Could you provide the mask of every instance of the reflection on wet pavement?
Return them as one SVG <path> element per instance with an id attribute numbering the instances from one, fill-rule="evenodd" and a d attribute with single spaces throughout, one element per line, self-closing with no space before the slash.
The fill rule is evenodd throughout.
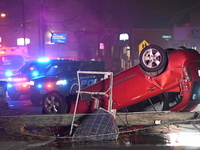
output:
<path id="1" fill-rule="evenodd" d="M 29 132 L 29 136 L 28 137 L 30 140 L 30 136 L 39 135 L 43 136 L 46 135 L 46 140 L 50 142 L 43 142 L 41 145 L 41 140 L 37 141 L 33 144 L 33 141 L 29 142 L 28 143 L 27 139 L 23 145 L 29 148 L 34 148 L 38 150 L 50 150 L 48 149 L 57 150 L 72 149 L 79 150 L 77 149 L 86 150 L 98 150 L 105 149 L 103 150 L 120 149 L 143 150 L 177 150 L 186 149 L 184 150 L 193 149 L 200 149 L 200 141 L 199 143 L 200 135 L 200 124 L 195 123 L 193 124 L 188 124 L 171 124 L 159 125 L 142 128 L 141 130 L 137 130 L 130 132 L 123 133 L 119 134 L 118 139 L 113 141 L 103 141 L 81 142 L 71 142 L 71 137 L 67 135 L 69 132 L 69 128 L 63 129 L 65 128 L 54 129 L 56 128 L 46 128 L 42 129 L 32 128 L 27 128 L 26 133 Z M 19 142 L 23 141 L 17 141 L 13 147 L 19 146 Z M 2 143 L 6 145 L 6 141 L 1 143 L 0 144 L 2 147 Z M 56 133 L 52 131 L 56 131 Z"/>
<path id="2" fill-rule="evenodd" d="M 175 150 L 184 149 L 200 149 L 200 141 L 199 143 L 200 135 L 200 125 L 198 124 L 177 124 L 175 125 L 171 124 L 173 125 L 168 125 L 152 126 L 140 131 L 127 133 L 123 134 L 120 134 L 118 139 L 117 141 L 95 142 L 90 142 L 82 144 L 73 143 L 72 146 L 74 148 L 83 148 L 90 147 L 97 148 L 101 147 L 109 149 L 114 149 L 112 148 L 121 149 L 119 148 L 127 149 L 131 148 L 132 149 L 150 149 L 148 150 L 160 149 L 164 150 L 165 149 Z"/>

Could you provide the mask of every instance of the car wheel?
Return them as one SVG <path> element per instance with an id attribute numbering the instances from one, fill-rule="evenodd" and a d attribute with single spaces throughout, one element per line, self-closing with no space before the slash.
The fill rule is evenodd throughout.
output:
<path id="1" fill-rule="evenodd" d="M 68 106 L 64 97 L 59 94 L 55 92 L 50 92 L 52 93 L 48 93 L 44 96 L 42 101 L 43 113 L 48 114 L 54 114 L 65 113 L 67 111 L 68 107 Z"/>
<path id="2" fill-rule="evenodd" d="M 8 92 L 7 92 L 9 97 L 13 100 L 18 99 L 19 99 L 20 95 L 21 96 L 19 92 L 20 91 L 17 91 L 13 89 L 14 90 L 8 90 Z"/>
<path id="3" fill-rule="evenodd" d="M 139 58 L 140 64 L 140 66 L 144 73 L 150 76 L 156 76 L 162 73 L 166 67 L 168 62 L 167 53 L 161 47 L 154 45 L 150 45 L 146 47 L 141 51 Z"/>

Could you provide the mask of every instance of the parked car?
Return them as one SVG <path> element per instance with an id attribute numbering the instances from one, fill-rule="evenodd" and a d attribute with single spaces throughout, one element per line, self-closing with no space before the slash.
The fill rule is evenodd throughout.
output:
<path id="1" fill-rule="evenodd" d="M 51 63 L 56 61 L 60 61 L 61 60 L 53 59 L 43 58 L 39 58 L 39 59 L 26 62 L 19 68 L 15 74 L 9 77 L 8 78 L 8 85 L 7 83 L 8 90 L 8 96 L 12 99 L 17 99 L 22 95 L 28 95 L 29 93 L 29 87 L 30 87 L 29 83 L 31 79 L 42 74 Z"/>
<path id="2" fill-rule="evenodd" d="M 70 95 L 71 94 L 75 93 L 78 89 L 77 71 L 79 70 L 90 71 L 105 71 L 105 64 L 104 62 L 94 61 L 81 61 L 65 60 L 67 61 L 56 62 L 51 64 L 43 75 L 32 79 L 30 83 L 30 99 L 33 105 L 41 105 L 42 100 L 44 97 L 44 95 L 50 95 L 55 93 L 61 97 L 63 98 Z M 95 83 L 100 80 L 104 76 L 100 75 L 92 75 L 88 76 L 83 76 L 81 77 L 81 81 L 82 83 L 80 88 L 83 88 L 90 85 Z"/>
<path id="3" fill-rule="evenodd" d="M 164 50 L 160 47 L 155 45 L 149 45 L 142 50 L 139 56 L 140 63 L 114 75 L 113 77 L 112 98 L 112 108 L 120 111 L 124 110 L 131 111 L 166 111 L 164 110 L 173 111 L 191 111 L 200 103 L 200 55 L 196 50 L 188 49 L 184 47 L 177 49 L 168 49 Z M 94 105 L 98 100 L 98 107 L 108 109 L 110 93 L 108 96 L 99 93 L 109 91 L 110 79 L 109 77 L 83 89 L 81 89 L 89 94 L 88 99 L 83 99 L 80 95 L 78 106 L 77 113 L 94 112 Z M 73 113 L 74 109 L 74 104 L 76 100 L 76 96 L 72 97 L 61 97 L 55 91 L 43 97 L 43 107 L 44 113 Z M 56 109 L 58 111 L 51 111 Z"/>

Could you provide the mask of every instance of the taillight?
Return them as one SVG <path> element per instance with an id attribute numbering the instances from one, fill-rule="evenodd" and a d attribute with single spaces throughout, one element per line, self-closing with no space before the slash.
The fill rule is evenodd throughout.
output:
<path id="1" fill-rule="evenodd" d="M 180 81 L 179 80 L 180 84 L 179 82 L 181 90 L 180 93 L 181 97 L 182 96 L 187 93 L 188 93 L 189 89 L 190 91 L 189 86 L 189 82 L 192 81 L 191 73 L 190 72 L 188 67 L 186 66 L 187 67 L 183 67 L 182 72 L 182 77 Z"/>
<path id="2" fill-rule="evenodd" d="M 49 83 L 46 85 L 48 89 L 53 87 L 51 83 Z"/>
<path id="3" fill-rule="evenodd" d="M 22 87 L 26 88 L 29 84 L 22 84 Z"/>

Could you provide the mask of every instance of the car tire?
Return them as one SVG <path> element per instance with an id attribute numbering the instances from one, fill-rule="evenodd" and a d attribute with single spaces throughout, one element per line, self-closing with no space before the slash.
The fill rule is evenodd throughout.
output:
<path id="1" fill-rule="evenodd" d="M 20 95 L 21 96 L 19 92 L 20 91 L 17 91 L 13 89 L 12 90 L 8 90 L 8 92 L 7 92 L 9 97 L 13 100 L 19 99 Z"/>
<path id="2" fill-rule="evenodd" d="M 165 69 L 167 65 L 168 61 L 167 53 L 160 47 L 156 45 L 150 45 L 146 47 L 141 51 L 139 58 L 141 68 L 144 73 L 149 76 L 156 76 L 162 73 Z"/>
<path id="3" fill-rule="evenodd" d="M 54 92 L 49 92 L 51 93 L 46 93 L 48 94 L 44 95 L 42 102 L 43 112 L 45 114 L 58 114 L 65 113 L 68 109 L 69 108 L 67 103 L 64 97 L 64 96 L 61 95 L 61 94 Z"/>

